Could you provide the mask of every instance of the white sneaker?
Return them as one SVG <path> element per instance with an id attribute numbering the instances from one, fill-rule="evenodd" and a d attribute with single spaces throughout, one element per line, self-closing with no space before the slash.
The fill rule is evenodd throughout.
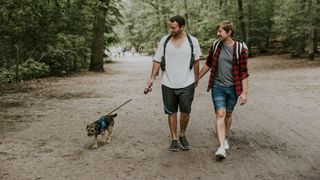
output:
<path id="1" fill-rule="evenodd" d="M 216 158 L 222 159 L 226 158 L 226 153 L 225 148 L 221 147 L 219 147 L 215 154 Z"/>
<path id="2" fill-rule="evenodd" d="M 229 148 L 228 140 L 226 139 L 225 138 L 224 146 L 225 150 L 228 150 Z"/>

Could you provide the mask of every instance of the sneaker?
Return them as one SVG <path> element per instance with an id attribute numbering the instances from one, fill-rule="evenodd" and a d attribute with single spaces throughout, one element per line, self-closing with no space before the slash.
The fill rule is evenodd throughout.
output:
<path id="1" fill-rule="evenodd" d="M 172 142 L 170 146 L 170 150 L 174 152 L 178 152 L 180 149 L 179 145 L 177 140 L 172 140 Z"/>
<path id="2" fill-rule="evenodd" d="M 184 150 L 189 150 L 190 149 L 190 145 L 187 140 L 186 137 L 179 137 L 180 143 L 181 145 L 181 149 Z"/>
<path id="3" fill-rule="evenodd" d="M 225 138 L 224 146 L 225 150 L 228 150 L 229 148 L 228 140 L 226 139 Z"/>
<path id="4" fill-rule="evenodd" d="M 223 147 L 219 147 L 215 154 L 216 158 L 222 159 L 226 158 L 226 152 L 224 148 Z"/>

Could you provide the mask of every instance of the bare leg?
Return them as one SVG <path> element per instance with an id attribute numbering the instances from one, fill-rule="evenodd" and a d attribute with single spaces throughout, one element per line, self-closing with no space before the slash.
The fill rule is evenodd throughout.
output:
<path id="1" fill-rule="evenodd" d="M 168 120 L 170 131 L 172 139 L 173 140 L 177 140 L 177 113 L 172 113 L 174 114 L 168 115 Z"/>
<path id="2" fill-rule="evenodd" d="M 185 134 L 189 120 L 190 116 L 189 113 L 185 113 L 181 112 L 180 119 L 180 132 L 179 136 L 181 137 L 185 137 Z"/>
<path id="3" fill-rule="evenodd" d="M 219 109 L 221 110 L 216 111 L 216 123 L 218 138 L 220 145 L 220 147 L 224 146 L 225 137 L 226 133 L 226 127 L 225 123 L 226 111 L 225 109 Z"/>
<path id="4" fill-rule="evenodd" d="M 225 130 L 226 134 L 226 137 L 228 137 L 228 135 L 232 122 L 232 112 L 227 112 L 226 115 L 225 122 L 226 132 Z"/>

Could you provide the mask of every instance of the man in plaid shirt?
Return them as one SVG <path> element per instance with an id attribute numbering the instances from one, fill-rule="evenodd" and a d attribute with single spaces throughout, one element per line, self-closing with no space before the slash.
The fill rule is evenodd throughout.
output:
<path id="1" fill-rule="evenodd" d="M 217 47 L 211 47 L 206 62 L 201 69 L 199 76 L 201 79 L 211 68 L 207 92 L 211 89 L 212 99 L 214 105 L 216 117 L 216 125 L 218 138 L 220 146 L 214 155 L 218 158 L 226 158 L 226 151 L 229 147 L 227 135 L 231 126 L 232 118 L 232 113 L 239 96 L 240 105 L 247 103 L 248 83 L 248 75 L 249 77 L 247 66 L 247 49 L 243 46 L 239 46 L 240 42 L 233 40 L 231 36 L 234 34 L 234 27 L 232 22 L 228 21 L 223 21 L 217 25 L 217 35 L 219 39 L 217 42 Z M 243 47 L 238 51 L 239 55 L 237 56 L 237 47 Z"/>

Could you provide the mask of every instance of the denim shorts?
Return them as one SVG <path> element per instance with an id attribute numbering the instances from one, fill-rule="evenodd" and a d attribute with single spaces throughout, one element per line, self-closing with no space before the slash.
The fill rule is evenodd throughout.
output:
<path id="1" fill-rule="evenodd" d="M 235 88 L 234 86 L 227 87 L 225 86 L 214 84 L 211 91 L 212 93 L 212 100 L 214 105 L 215 111 L 219 110 L 220 109 L 226 109 L 227 112 L 232 112 L 237 102 L 238 96 L 236 95 Z"/>

